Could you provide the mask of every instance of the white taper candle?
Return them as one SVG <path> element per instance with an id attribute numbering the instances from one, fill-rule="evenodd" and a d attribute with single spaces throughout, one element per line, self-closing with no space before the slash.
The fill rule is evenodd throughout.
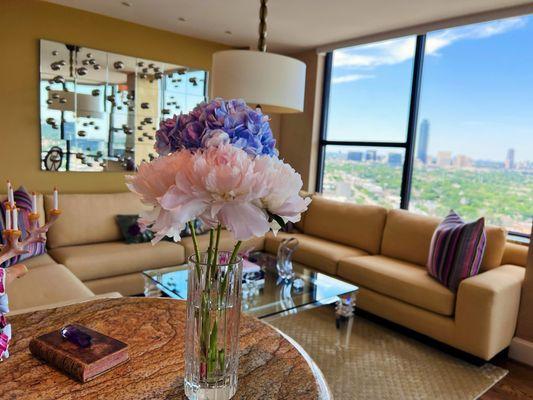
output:
<path id="1" fill-rule="evenodd" d="M 53 208 L 54 210 L 58 210 L 58 192 L 57 188 L 54 188 L 53 197 Z"/>
<path id="2" fill-rule="evenodd" d="M 9 204 L 13 207 L 15 206 L 14 195 L 13 189 L 12 185 L 10 181 L 7 181 L 8 199 Z"/>
<path id="3" fill-rule="evenodd" d="M 12 220 L 13 230 L 18 230 L 18 210 L 16 207 L 12 209 Z"/>
<path id="4" fill-rule="evenodd" d="M 5 230 L 11 230 L 12 228 L 11 214 L 11 210 L 10 208 L 6 208 L 5 213 L 5 224 L 6 222 Z"/>
<path id="5" fill-rule="evenodd" d="M 35 214 L 37 213 L 37 196 L 35 192 L 33 192 L 32 195 L 32 213 Z"/>

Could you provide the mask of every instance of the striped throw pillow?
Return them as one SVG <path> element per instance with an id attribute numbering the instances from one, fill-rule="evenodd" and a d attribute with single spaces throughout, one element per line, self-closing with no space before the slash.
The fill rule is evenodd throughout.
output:
<path id="1" fill-rule="evenodd" d="M 458 214 L 451 210 L 449 214 L 439 225 L 434 232 L 431 243 L 427 268 L 430 275 L 454 292 L 458 290 L 459 285 L 462 280 L 478 274 L 486 245 L 486 236 L 484 228 L 484 217 L 473 222 L 465 223 Z"/>
<path id="2" fill-rule="evenodd" d="M 14 192 L 14 199 L 19 210 L 18 217 L 18 226 L 22 233 L 21 241 L 27 237 L 27 231 L 30 226 L 29 214 L 32 212 L 32 198 L 25 188 L 21 187 Z M 21 262 L 26 259 L 46 253 L 46 243 L 33 243 L 25 248 L 28 252 L 28 253 L 14 257 L 0 265 L 0 266 L 5 268 Z M 3 199 L 0 203 L 0 230 L 3 230 L 5 226 L 5 216 L 6 210 L 5 203 L 6 199 Z M 0 236 L 0 244 L 3 244 L 4 239 Z"/>

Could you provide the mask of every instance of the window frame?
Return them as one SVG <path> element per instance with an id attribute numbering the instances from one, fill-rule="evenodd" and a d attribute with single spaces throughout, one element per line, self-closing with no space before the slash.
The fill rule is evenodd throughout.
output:
<path id="1" fill-rule="evenodd" d="M 410 201 L 414 162 L 418 123 L 418 117 L 423 71 L 426 37 L 426 33 L 416 35 L 416 41 L 412 75 L 412 81 L 408 114 L 408 120 L 406 140 L 402 142 L 347 141 L 327 140 L 328 117 L 333 59 L 333 51 L 328 51 L 325 56 L 322 96 L 320 126 L 315 191 L 322 193 L 326 146 L 331 145 L 336 145 L 354 148 L 361 147 L 392 148 L 403 148 L 405 152 L 400 193 L 400 209 L 408 210 Z M 516 238 L 526 238 L 531 240 L 531 235 L 519 232 L 509 231 L 510 235 Z"/>

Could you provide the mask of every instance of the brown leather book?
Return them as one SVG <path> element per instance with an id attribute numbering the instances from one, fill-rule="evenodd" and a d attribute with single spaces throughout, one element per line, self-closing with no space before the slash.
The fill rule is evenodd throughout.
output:
<path id="1" fill-rule="evenodd" d="M 125 362 L 129 359 L 128 350 L 128 345 L 125 343 L 90 329 L 81 325 L 71 324 L 83 332 L 91 336 L 91 345 L 84 348 L 64 338 L 61 334 L 59 330 L 48 333 L 31 340 L 29 346 L 30 352 L 35 356 L 43 360 L 74 378 L 82 382 L 86 382 Z"/>

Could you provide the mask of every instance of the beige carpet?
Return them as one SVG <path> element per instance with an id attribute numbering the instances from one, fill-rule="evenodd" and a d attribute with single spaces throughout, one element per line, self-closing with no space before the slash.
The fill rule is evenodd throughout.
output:
<path id="1" fill-rule="evenodd" d="M 323 372 L 336 400 L 366 400 L 437 399 L 453 400 L 476 399 L 506 375 L 508 371 L 488 363 L 480 367 L 471 364 L 364 318 L 355 317 L 350 336 L 346 325 L 338 331 L 335 326 L 334 310 L 330 307 L 322 307 L 268 321 L 273 325 L 298 341 L 316 362 Z"/>

